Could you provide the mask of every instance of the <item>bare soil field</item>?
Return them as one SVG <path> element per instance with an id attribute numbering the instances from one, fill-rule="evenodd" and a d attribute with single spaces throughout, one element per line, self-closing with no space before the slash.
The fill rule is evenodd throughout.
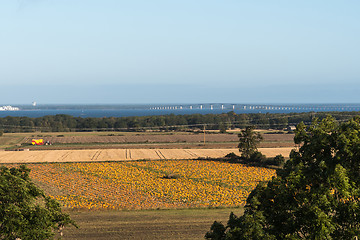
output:
<path id="1" fill-rule="evenodd" d="M 243 209 L 236 208 L 234 209 L 195 209 L 173 210 L 157 210 L 135 211 L 112 211 L 70 212 L 71 217 L 76 221 L 80 228 L 78 229 L 71 227 L 65 228 L 63 239 L 95 240 L 136 239 L 173 240 L 204 239 L 205 232 L 209 231 L 212 224 L 215 220 L 226 224 L 232 210 L 237 215 L 242 215 Z"/>
<path id="2" fill-rule="evenodd" d="M 45 150 L 33 151 L 0 151 L 0 163 L 33 163 L 56 162 L 85 162 L 108 161 L 117 161 L 140 160 L 144 159 L 148 160 L 171 159 L 186 159 L 209 158 L 216 158 L 223 157 L 230 152 L 238 153 L 238 149 L 234 148 L 230 149 L 98 149 L 76 150 L 57 150 L 49 151 Z M 293 148 L 291 146 L 286 148 L 259 148 L 259 151 L 266 155 L 268 157 L 273 157 L 279 154 L 287 157 Z"/>
<path id="3" fill-rule="evenodd" d="M 58 137 L 43 137 L 44 141 L 49 141 L 55 144 L 58 143 L 64 144 L 73 143 L 165 143 L 188 142 L 203 142 L 204 136 L 200 134 L 188 135 L 182 135 L 178 134 L 174 135 L 146 135 L 140 134 L 142 135 L 118 136 L 80 136 Z M 237 136 L 232 134 L 207 134 L 205 139 L 209 142 L 226 142 L 237 141 Z M 26 143 L 31 143 L 32 138 L 26 137 L 23 142 Z"/>
<path id="4" fill-rule="evenodd" d="M 115 134 L 115 133 L 106 134 L 102 133 L 80 133 L 76 136 L 75 133 L 69 134 L 58 134 L 54 133 L 43 136 L 44 135 L 18 135 L 17 139 L 12 138 L 12 143 L 19 143 L 17 148 L 29 148 L 32 150 L 38 150 L 83 149 L 115 149 L 152 148 L 172 148 L 176 149 L 181 148 L 237 148 L 238 137 L 237 134 L 229 134 L 209 133 L 205 134 L 205 146 L 204 143 L 204 134 L 184 133 L 175 132 L 173 133 L 128 133 L 124 134 L 120 133 Z M 293 139 L 294 135 L 292 134 L 263 134 L 264 140 L 260 143 L 259 147 L 267 148 L 274 147 L 294 147 Z M 48 146 L 32 146 L 30 141 L 34 138 L 41 138 L 45 141 L 49 141 L 54 145 Z"/>
<path id="5" fill-rule="evenodd" d="M 55 144 L 58 143 L 64 144 L 73 143 L 177 143 L 181 142 L 202 143 L 204 140 L 204 134 L 185 134 L 163 135 L 158 135 L 150 134 L 152 135 L 138 134 L 140 135 L 118 136 L 79 136 L 47 137 L 43 137 L 44 141 L 49 141 Z M 235 134 L 205 134 L 206 142 L 237 142 L 239 137 Z M 263 134 L 264 142 L 292 142 L 294 135 L 290 134 Z M 31 143 L 32 137 L 25 137 L 22 143 Z"/>

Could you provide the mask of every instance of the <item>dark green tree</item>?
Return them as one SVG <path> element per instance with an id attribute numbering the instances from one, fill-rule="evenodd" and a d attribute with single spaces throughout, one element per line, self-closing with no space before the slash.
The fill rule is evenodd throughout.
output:
<path id="1" fill-rule="evenodd" d="M 76 226 L 74 222 L 70 219 L 69 215 L 62 213 L 60 205 L 58 202 L 46 196 L 42 190 L 40 189 L 30 180 L 29 175 L 30 170 L 23 165 L 18 168 L 12 168 L 0 167 L 0 239 L 34 239 L 38 240 L 45 239 L 52 239 L 55 235 L 55 231 L 61 231 L 64 226 L 70 224 Z"/>
<path id="2" fill-rule="evenodd" d="M 211 239 L 338 239 L 357 239 L 360 235 L 360 118 L 356 117 L 348 122 L 339 125 L 331 116 L 321 121 L 315 120 L 308 129 L 302 123 L 297 126 L 294 142 L 301 145 L 298 151 L 292 151 L 290 158 L 285 164 L 284 168 L 277 171 L 277 177 L 266 183 L 260 183 L 247 199 L 244 215 L 237 217 L 231 214 L 228 224 L 222 228 L 218 222 L 207 237 Z M 216 238 L 211 236 L 222 236 L 222 238 Z M 215 233 L 213 229 L 221 231 Z"/>
<path id="3" fill-rule="evenodd" d="M 220 123 L 219 125 L 219 129 L 220 133 L 226 133 L 227 130 L 226 125 L 225 123 Z"/>
<path id="4" fill-rule="evenodd" d="M 280 155 L 275 156 L 272 161 L 272 164 L 276 166 L 281 166 L 285 163 L 285 159 L 283 155 L 282 157 L 281 153 Z"/>
<path id="5" fill-rule="evenodd" d="M 260 133 L 254 131 L 254 127 L 252 126 L 248 126 L 238 134 L 239 140 L 238 148 L 241 153 L 241 157 L 248 159 L 252 156 L 251 155 L 257 152 L 257 146 L 258 144 L 263 138 Z"/>

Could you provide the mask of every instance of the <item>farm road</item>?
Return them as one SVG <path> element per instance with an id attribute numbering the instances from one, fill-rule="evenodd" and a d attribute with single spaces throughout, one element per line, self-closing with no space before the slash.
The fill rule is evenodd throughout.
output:
<path id="1" fill-rule="evenodd" d="M 195 159 L 200 157 L 205 158 L 207 157 L 212 158 L 223 157 L 227 154 L 233 152 L 239 154 L 238 149 L 96 149 L 92 150 L 55 150 L 33 151 L 0 151 L 0 163 L 31 163 L 54 162 L 87 162 L 110 161 L 116 161 L 139 160 L 144 159 L 149 160 L 172 159 Z M 293 148 L 286 147 L 288 148 L 258 148 L 262 153 L 269 157 L 273 157 L 279 154 L 287 157 Z"/>

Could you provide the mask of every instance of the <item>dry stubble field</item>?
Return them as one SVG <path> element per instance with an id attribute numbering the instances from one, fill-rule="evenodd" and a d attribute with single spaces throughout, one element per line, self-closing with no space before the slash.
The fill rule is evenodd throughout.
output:
<path id="1" fill-rule="evenodd" d="M 149 160 L 171 159 L 169 160 L 179 159 L 218 158 L 223 157 L 227 154 L 232 152 L 239 154 L 238 149 L 91 149 L 89 150 L 49 150 L 27 151 L 0 151 L 0 163 L 40 163 L 63 162 L 88 162 L 111 161 Z M 258 148 L 262 153 L 269 157 L 273 157 L 279 154 L 287 157 L 293 148 Z"/>

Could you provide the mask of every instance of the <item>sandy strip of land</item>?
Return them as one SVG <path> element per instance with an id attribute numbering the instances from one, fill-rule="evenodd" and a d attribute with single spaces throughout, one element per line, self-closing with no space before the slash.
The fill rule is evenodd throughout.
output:
<path id="1" fill-rule="evenodd" d="M 33 151 L 0 151 L 0 163 L 31 163 L 54 162 L 86 162 L 109 161 L 116 161 L 139 160 L 143 159 L 148 160 L 171 159 L 186 159 L 209 158 L 214 158 L 223 157 L 227 154 L 233 152 L 239 155 L 238 149 L 91 149 L 87 150 L 55 150 Z M 280 154 L 288 158 L 290 151 L 294 148 L 259 148 L 260 151 L 268 157 L 273 157 Z"/>

